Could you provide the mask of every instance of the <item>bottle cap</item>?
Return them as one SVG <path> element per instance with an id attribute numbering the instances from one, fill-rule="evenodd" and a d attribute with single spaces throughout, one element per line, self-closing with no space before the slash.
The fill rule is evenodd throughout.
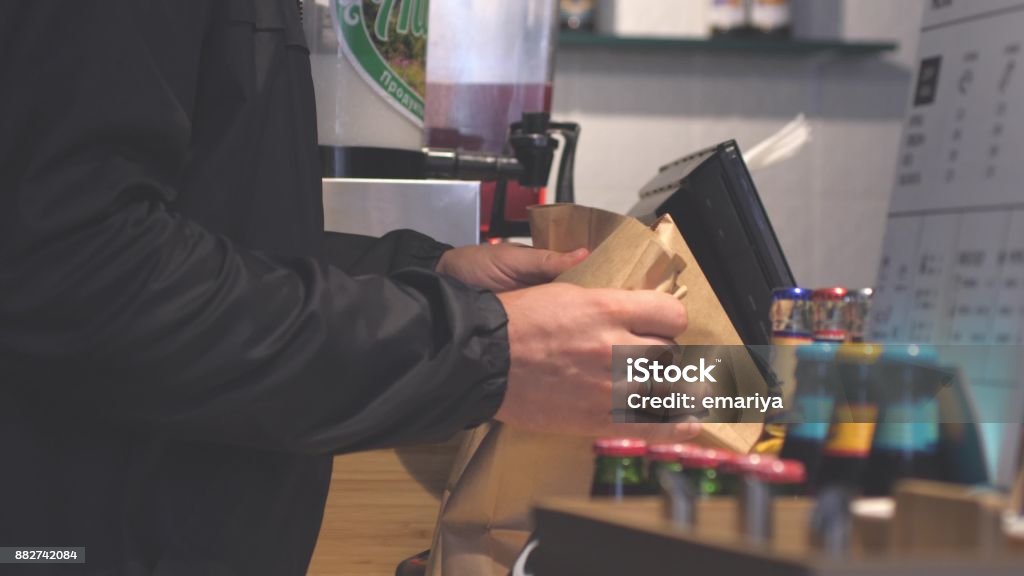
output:
<path id="1" fill-rule="evenodd" d="M 848 292 L 847 288 L 835 286 L 837 287 L 820 288 L 813 291 L 811 296 L 812 300 L 819 300 L 842 301 L 846 298 Z"/>
<path id="2" fill-rule="evenodd" d="M 711 469 L 717 469 L 727 464 L 735 459 L 736 455 L 730 452 L 716 449 L 702 449 L 691 454 L 684 454 L 680 456 L 680 461 L 684 468 Z"/>
<path id="3" fill-rule="evenodd" d="M 913 344 L 886 344 L 881 354 L 881 360 L 887 362 L 933 366 L 938 364 L 938 352 L 934 346 Z"/>
<path id="4" fill-rule="evenodd" d="M 772 296 L 773 300 L 794 300 L 809 301 L 811 298 L 811 291 L 807 289 L 798 287 L 788 287 L 786 288 L 777 288 L 772 291 Z"/>
<path id="5" fill-rule="evenodd" d="M 846 297 L 848 301 L 859 303 L 869 303 L 874 295 L 874 288 L 863 288 L 857 290 L 849 291 Z"/>
<path id="6" fill-rule="evenodd" d="M 848 339 L 848 323 L 845 310 L 848 306 L 846 299 L 847 290 L 841 287 L 815 289 L 812 295 L 813 336 L 815 340 L 840 342 Z"/>
<path id="7" fill-rule="evenodd" d="M 764 482 L 775 484 L 797 484 L 805 481 L 805 468 L 802 462 L 791 460 L 783 460 L 773 457 L 754 454 L 738 460 L 739 471 L 745 475 L 751 476 Z"/>
<path id="8" fill-rule="evenodd" d="M 840 344 L 829 342 L 816 342 L 798 347 L 796 353 L 798 360 L 813 361 L 830 362 L 835 359 L 836 350 Z"/>
<path id="9" fill-rule="evenodd" d="M 867 365 L 873 364 L 877 361 L 881 354 L 884 346 L 880 344 L 860 343 L 846 343 L 839 346 L 836 352 L 836 360 L 843 363 Z"/>
<path id="10" fill-rule="evenodd" d="M 704 450 L 700 447 L 692 444 L 674 443 L 664 443 L 649 446 L 647 450 L 647 456 L 649 460 L 664 462 L 673 462 L 678 461 L 686 455 L 695 453 Z"/>
<path id="11" fill-rule="evenodd" d="M 647 448 L 645 440 L 626 438 L 606 438 L 596 440 L 593 447 L 595 454 L 600 456 L 619 457 L 641 457 L 645 455 Z"/>

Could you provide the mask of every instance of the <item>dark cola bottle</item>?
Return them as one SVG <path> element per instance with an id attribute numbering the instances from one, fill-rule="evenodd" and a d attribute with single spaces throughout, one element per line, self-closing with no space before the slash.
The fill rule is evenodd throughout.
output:
<path id="1" fill-rule="evenodd" d="M 787 426 L 783 444 L 779 456 L 784 459 L 802 462 L 805 470 L 805 481 L 798 491 L 810 493 L 816 485 L 817 476 L 834 411 L 838 382 L 835 357 L 838 344 L 826 342 L 819 342 L 797 349 L 796 386 L 792 402 L 791 421 Z"/>
<path id="2" fill-rule="evenodd" d="M 878 362 L 883 346 L 876 344 L 848 343 L 837 347 L 836 360 L 839 385 L 832 421 L 824 448 L 816 483 L 818 487 L 841 486 L 848 488 L 854 493 L 860 493 L 873 441 L 879 415 L 878 384 L 879 371 Z"/>
<path id="3" fill-rule="evenodd" d="M 894 483 L 903 478 L 940 479 L 938 458 L 939 438 L 939 410 L 937 394 L 948 378 L 948 373 L 938 366 L 937 353 L 933 347 L 916 345 L 886 346 L 879 363 L 880 413 L 871 453 L 864 479 L 865 495 L 880 496 L 890 495 Z"/>

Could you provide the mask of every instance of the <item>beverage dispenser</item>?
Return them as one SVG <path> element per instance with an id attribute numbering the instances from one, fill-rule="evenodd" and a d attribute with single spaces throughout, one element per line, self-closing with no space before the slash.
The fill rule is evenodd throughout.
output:
<path id="1" fill-rule="evenodd" d="M 522 0 L 514 2 L 484 2 L 458 0 L 414 0 L 303 0 L 301 4 L 315 87 L 327 229 L 377 236 L 399 227 L 416 229 L 453 244 L 529 234 L 525 207 L 542 202 L 557 148 L 563 143 L 556 184 L 556 200 L 574 200 L 572 176 L 578 125 L 550 121 L 552 64 L 556 40 L 557 8 L 555 0 Z"/>
<path id="2" fill-rule="evenodd" d="M 301 0 L 303 26 L 310 52 L 310 60 L 316 98 L 318 136 L 329 175 L 347 176 L 345 167 L 332 165 L 344 161 L 346 154 L 357 149 L 418 151 L 422 144 L 428 16 L 428 0 L 390 0 L 385 2 L 368 0 Z"/>
<path id="3" fill-rule="evenodd" d="M 557 40 L 558 16 L 556 0 L 522 0 L 514 2 L 481 2 L 469 0 L 433 1 L 430 8 L 431 30 L 428 43 L 427 70 L 427 96 L 425 118 L 425 142 L 428 147 L 494 155 L 510 154 L 509 127 L 526 113 L 551 113 L 553 62 Z M 485 236 L 494 237 L 527 234 L 521 222 L 526 221 L 526 206 L 544 202 L 544 186 L 523 186 L 517 181 L 500 180 L 484 184 L 481 209 L 481 229 Z M 495 206 L 495 197 L 504 200 Z"/>

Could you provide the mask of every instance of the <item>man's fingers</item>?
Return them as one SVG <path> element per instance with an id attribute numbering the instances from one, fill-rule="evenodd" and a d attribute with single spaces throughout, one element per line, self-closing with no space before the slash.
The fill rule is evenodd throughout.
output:
<path id="1" fill-rule="evenodd" d="M 625 305 L 623 311 L 627 329 L 638 335 L 659 337 L 667 339 L 673 339 L 681 334 L 686 330 L 688 323 L 688 317 L 686 308 L 684 304 L 671 295 L 653 291 L 634 291 L 623 294 Z"/>

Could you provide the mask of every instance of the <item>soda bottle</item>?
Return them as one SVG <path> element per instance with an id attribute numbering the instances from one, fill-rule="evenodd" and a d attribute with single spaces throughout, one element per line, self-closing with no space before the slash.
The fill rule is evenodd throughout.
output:
<path id="1" fill-rule="evenodd" d="M 849 490 L 840 486 L 833 486 L 822 489 L 817 496 L 811 515 L 809 523 L 809 540 L 812 547 L 823 553 L 832 559 L 841 561 L 847 554 L 849 550 L 852 514 L 850 509 L 852 497 Z"/>
<path id="2" fill-rule="evenodd" d="M 770 350 L 770 365 L 783 397 L 790 398 L 794 393 L 797 359 L 796 355 L 798 347 L 813 342 L 810 320 L 810 291 L 799 287 L 773 289 L 770 316 L 772 327 L 772 346 Z M 785 430 L 784 422 L 789 419 L 785 410 L 778 413 L 767 413 L 763 437 L 754 448 L 755 453 L 778 454 L 782 446 Z"/>
<path id="3" fill-rule="evenodd" d="M 812 321 L 813 337 L 815 341 L 843 342 L 848 339 L 847 318 L 845 317 L 846 299 L 848 291 L 842 287 L 831 287 L 814 290 L 811 297 L 812 303 Z"/>
<path id="4" fill-rule="evenodd" d="M 835 405 L 838 382 L 835 359 L 837 344 L 826 342 L 819 342 L 800 348 L 797 352 L 796 389 L 792 399 L 793 409 L 779 456 L 784 459 L 799 461 L 805 466 L 806 488 L 816 485 L 816 480 Z"/>
<path id="5" fill-rule="evenodd" d="M 846 299 L 846 304 L 844 312 L 847 319 L 848 340 L 852 342 L 863 342 L 865 338 L 865 328 L 874 292 L 873 288 L 864 288 L 859 290 L 848 292 Z"/>
<path id="6" fill-rule="evenodd" d="M 931 346 L 908 345 L 890 345 L 885 348 L 879 362 L 881 404 L 878 424 L 865 476 L 864 494 L 871 496 L 885 496 L 890 494 L 893 484 L 901 478 L 914 478 L 939 480 L 938 449 L 939 440 L 938 403 L 936 396 L 947 375 L 938 368 L 936 350 Z"/>
<path id="7" fill-rule="evenodd" d="M 609 497 L 619 501 L 625 497 L 652 494 L 644 469 L 644 457 L 647 451 L 646 441 L 624 438 L 605 438 L 594 442 L 595 464 L 591 493 L 594 497 Z"/>
<path id="8" fill-rule="evenodd" d="M 861 489 L 864 472 L 869 458 L 878 416 L 877 381 L 878 376 L 877 363 L 882 347 L 878 345 L 858 343 L 848 343 L 838 347 L 836 353 L 836 366 L 839 378 L 839 393 L 836 400 L 828 437 L 823 449 L 823 454 L 817 481 L 818 486 L 838 485 L 847 487 L 856 492 Z"/>
<path id="9" fill-rule="evenodd" d="M 653 493 L 657 493 L 660 489 L 660 475 L 662 471 L 677 472 L 682 472 L 683 468 L 681 461 L 683 455 L 700 451 L 701 447 L 691 444 L 669 443 L 650 445 L 647 450 L 648 472 L 647 476 Z"/>
<path id="10" fill-rule="evenodd" d="M 682 454 L 679 459 L 683 469 L 683 474 L 696 489 L 699 496 L 703 498 L 718 496 L 729 496 L 735 494 L 735 476 L 733 472 L 723 469 L 734 461 L 736 455 L 726 451 L 714 449 L 704 449 L 689 453 Z"/>
<path id="11" fill-rule="evenodd" d="M 808 343 L 813 340 L 813 331 L 811 325 L 810 305 L 812 293 L 807 289 L 796 287 L 774 289 L 772 295 L 772 302 L 770 313 L 773 335 L 772 341 L 773 345 L 798 345 Z"/>
<path id="12" fill-rule="evenodd" d="M 741 486 L 739 492 L 738 523 L 747 538 L 755 542 L 766 543 L 772 540 L 774 499 L 775 492 L 783 487 L 799 485 L 805 483 L 805 470 L 803 464 L 799 462 L 755 455 L 738 458 L 736 462 L 741 475 Z"/>

